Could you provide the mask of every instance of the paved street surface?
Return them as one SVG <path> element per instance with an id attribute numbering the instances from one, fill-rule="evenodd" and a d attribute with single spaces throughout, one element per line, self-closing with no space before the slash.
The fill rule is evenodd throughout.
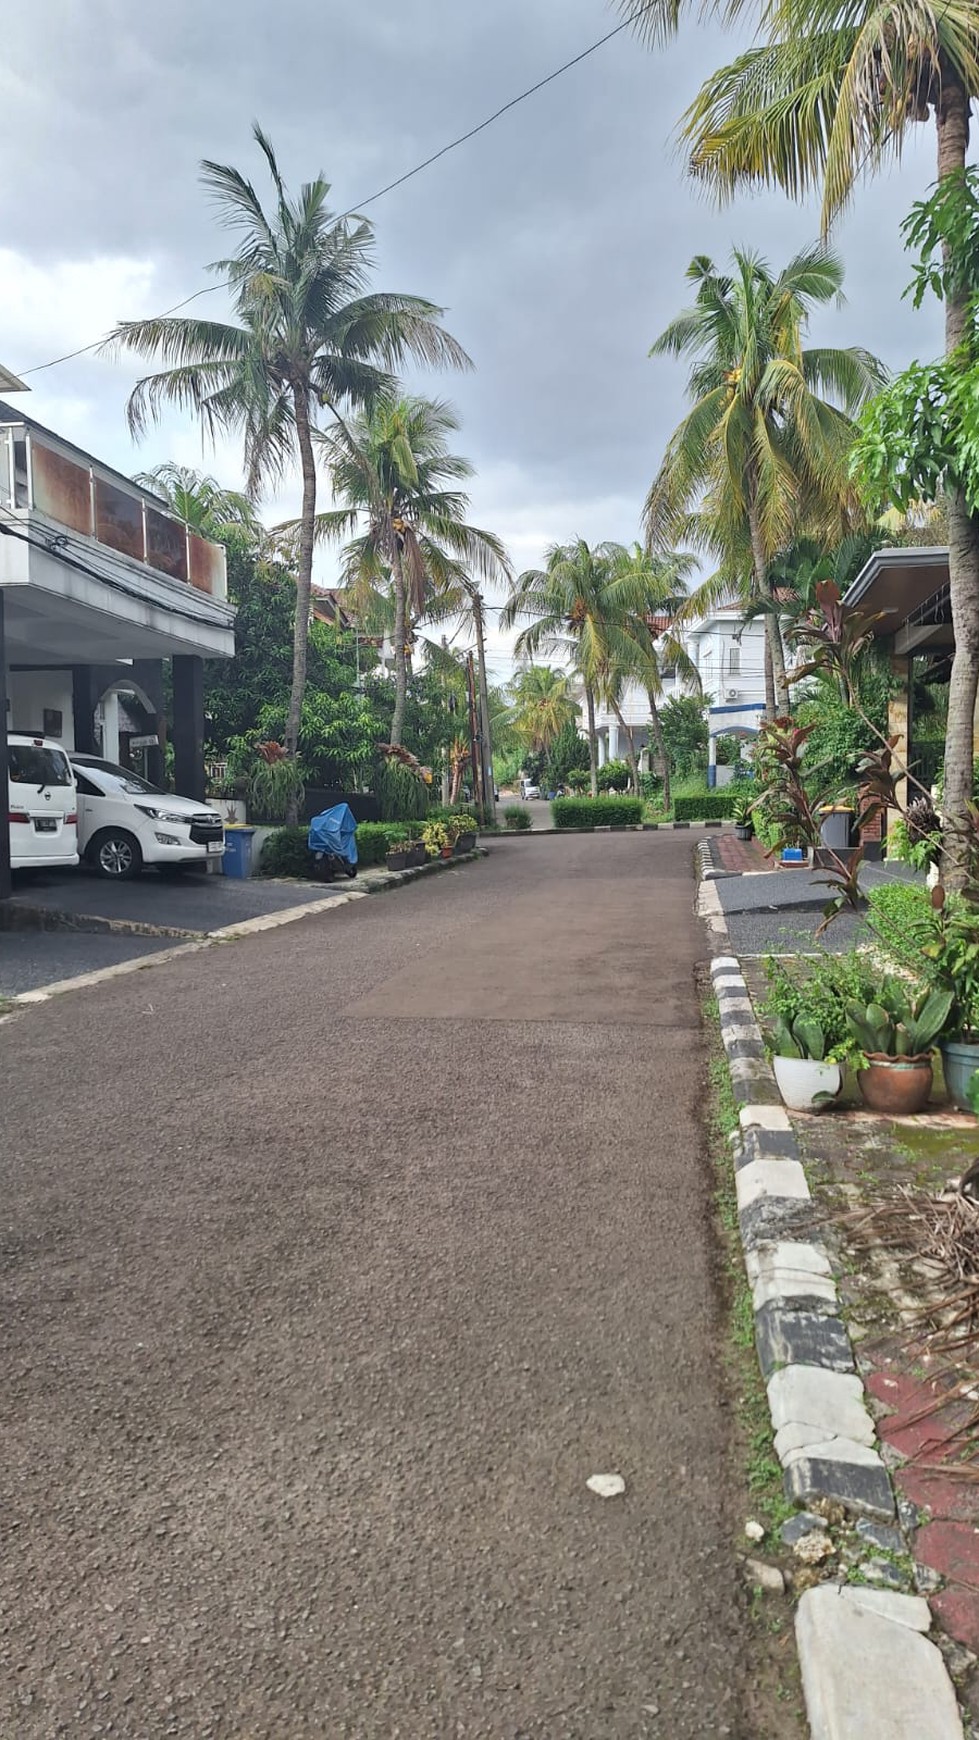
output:
<path id="1" fill-rule="evenodd" d="M 345 876 L 334 883 L 294 882 L 262 879 L 242 880 L 193 872 L 167 879 L 149 870 L 131 881 L 113 882 L 104 880 L 81 867 L 16 878 L 15 897 L 25 904 L 117 920 L 143 923 L 202 933 L 348 890 L 350 884 Z"/>
<path id="2" fill-rule="evenodd" d="M 747 1654 L 732 1546 L 745 1514 L 732 1490 L 701 1130 L 706 1078 L 691 970 L 705 943 L 694 920 L 690 837 L 629 835 L 496 843 L 485 862 L 32 1008 L 0 1027 L 2 1090 L 0 1279 L 4 1382 L 0 1588 L 0 1734 L 7 1740 L 151 1740 L 484 1737 L 500 1740 L 748 1740 L 738 1688 Z M 585 1488 L 591 1474 L 622 1474 L 626 1496 L 603 1501 Z"/>

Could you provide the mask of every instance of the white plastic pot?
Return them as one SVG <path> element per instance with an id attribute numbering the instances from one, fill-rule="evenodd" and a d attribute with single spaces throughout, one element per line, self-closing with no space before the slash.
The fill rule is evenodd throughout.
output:
<path id="1" fill-rule="evenodd" d="M 829 1101 L 818 1096 L 838 1096 L 842 1085 L 841 1065 L 835 1063 L 819 1062 L 810 1059 L 775 1056 L 772 1060 L 775 1077 L 784 1101 L 789 1109 L 807 1112 L 820 1112 Z"/>

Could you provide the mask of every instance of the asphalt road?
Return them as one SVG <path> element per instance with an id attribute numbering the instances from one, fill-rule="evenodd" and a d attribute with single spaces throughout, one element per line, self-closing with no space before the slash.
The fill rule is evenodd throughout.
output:
<path id="1" fill-rule="evenodd" d="M 2 1085 L 0 1287 L 4 1382 L 0 1583 L 0 1736 L 114 1740 L 489 1737 L 493 1740 L 699 1740 L 748 1735 L 739 1696 L 747 1649 L 731 1543 L 740 1512 L 732 1485 L 701 1122 L 706 1077 L 692 972 L 704 943 L 692 915 L 692 843 L 682 836 L 629 835 L 496 843 L 486 862 L 32 1008 L 0 1027 Z M 585 1488 L 591 1474 L 622 1474 L 625 1496 L 604 1500 Z"/>

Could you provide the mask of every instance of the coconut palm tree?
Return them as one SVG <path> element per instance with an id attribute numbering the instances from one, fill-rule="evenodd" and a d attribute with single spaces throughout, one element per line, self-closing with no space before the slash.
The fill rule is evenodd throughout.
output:
<path id="1" fill-rule="evenodd" d="M 296 754 L 305 682 L 317 486 L 314 437 L 319 418 L 368 403 L 392 388 L 392 373 L 409 357 L 434 366 L 469 367 L 469 358 L 438 322 L 443 310 L 420 297 L 367 290 L 373 264 L 373 228 L 363 218 L 338 218 L 328 209 L 329 185 L 321 173 L 292 197 L 283 182 L 271 142 L 256 123 L 253 132 L 272 182 L 273 198 L 267 210 L 251 183 L 234 167 L 205 160 L 200 178 L 217 206 L 219 223 L 240 234 L 236 254 L 212 266 L 230 286 L 236 318 L 232 324 L 179 315 L 120 323 L 105 344 L 125 348 L 144 358 L 159 357 L 167 367 L 139 382 L 127 405 L 130 430 L 137 435 L 168 406 L 195 411 L 209 436 L 223 431 L 243 436 L 248 492 L 281 478 L 298 457 L 302 479 L 302 509 L 297 546 L 297 594 L 292 688 L 285 736 L 288 754 Z"/>
<path id="2" fill-rule="evenodd" d="M 859 178 L 898 158 L 912 126 L 934 119 L 939 187 L 965 174 L 972 102 L 979 97 L 979 6 L 969 0 L 765 0 L 757 9 L 761 40 L 708 79 L 681 123 L 693 171 L 724 197 L 743 185 L 776 184 L 795 199 L 821 188 L 825 229 L 845 206 Z M 949 695 L 945 807 L 962 830 L 971 796 L 974 718 L 979 681 L 979 522 L 970 512 L 962 490 L 952 491 L 947 500 L 950 594 L 955 643 Z M 618 0 L 644 38 L 656 43 L 672 36 L 689 9 L 682 0 L 653 0 L 637 14 L 631 0 Z M 970 291 L 949 285 L 945 298 L 945 350 L 950 357 L 965 343 L 971 326 Z M 746 0 L 697 0 L 697 13 L 742 22 Z M 961 865 L 954 870 L 957 882 L 965 876 Z"/>
<path id="3" fill-rule="evenodd" d="M 451 407 L 428 399 L 387 393 L 377 396 L 368 410 L 320 437 L 338 506 L 316 518 L 317 536 L 349 539 L 340 558 L 344 581 L 356 591 L 383 587 L 388 577 L 394 596 L 394 645 L 396 696 L 390 742 L 401 744 L 407 686 L 408 645 L 414 624 L 424 616 L 430 596 L 466 595 L 473 575 L 490 582 L 507 580 L 511 572 L 507 555 L 497 536 L 467 523 L 468 496 L 453 486 L 474 474 L 469 461 L 448 451 L 448 437 L 460 427 Z"/>
<path id="4" fill-rule="evenodd" d="M 595 721 L 595 702 L 607 699 L 625 729 L 618 707 L 619 674 L 635 654 L 635 642 L 628 622 L 644 609 L 646 596 L 640 576 L 620 565 L 621 546 L 609 543 L 590 546 L 580 537 L 569 544 L 551 546 L 545 554 L 545 568 L 525 571 L 518 578 L 501 615 L 501 627 L 511 629 L 521 618 L 531 618 L 529 625 L 520 632 L 515 643 L 516 652 L 534 657 L 540 650 L 568 653 L 581 679 L 585 696 L 592 796 L 597 796 L 597 739 Z"/>
<path id="5" fill-rule="evenodd" d="M 778 712 L 789 710 L 784 650 L 769 577 L 774 558 L 805 530 L 827 538 L 841 535 L 860 512 L 846 471 L 855 429 L 851 416 L 884 381 L 884 366 L 864 349 L 806 349 L 802 341 L 811 308 L 840 298 L 843 273 L 839 260 L 819 244 L 798 253 L 777 276 L 760 256 L 735 248 L 730 274 L 720 273 L 706 257 L 694 258 L 686 276 L 697 286 L 694 304 L 674 320 L 652 347 L 651 354 L 691 357 L 688 391 L 693 406 L 672 435 L 645 505 L 644 523 L 648 548 L 656 551 L 689 542 L 718 561 L 717 583 L 766 603 L 766 626 Z"/>
<path id="6" fill-rule="evenodd" d="M 164 462 L 144 473 L 136 474 L 134 481 L 166 501 L 174 513 L 202 537 L 220 542 L 253 545 L 263 538 L 264 530 L 251 500 L 246 494 L 225 488 L 212 477 L 172 462 Z"/>
<path id="7" fill-rule="evenodd" d="M 520 741 L 534 753 L 546 753 L 566 728 L 577 723 L 578 713 L 568 672 L 547 666 L 532 664 L 516 674 L 509 684 L 513 727 Z"/>
<path id="8" fill-rule="evenodd" d="M 668 811 L 672 805 L 670 765 L 658 708 L 664 692 L 664 673 L 675 670 L 690 691 L 700 695 L 702 687 L 699 673 L 673 626 L 687 599 L 686 580 L 694 565 L 693 558 L 683 553 L 669 551 L 661 555 L 651 554 L 637 543 L 628 548 L 622 546 L 613 563 L 616 573 L 630 574 L 636 587 L 642 589 L 645 605 L 626 619 L 632 648 L 625 648 L 628 656 L 621 680 L 639 683 L 645 691 L 650 713 L 650 728 L 663 769 L 663 808 Z M 631 732 L 627 732 L 627 742 L 632 743 Z"/>

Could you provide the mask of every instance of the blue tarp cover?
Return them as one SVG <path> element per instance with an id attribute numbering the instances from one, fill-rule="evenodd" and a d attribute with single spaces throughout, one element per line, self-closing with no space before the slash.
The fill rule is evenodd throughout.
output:
<path id="1" fill-rule="evenodd" d="M 346 804 L 339 804 L 314 817 L 309 825 L 308 846 L 311 851 L 332 854 L 353 865 L 358 861 L 356 841 L 356 822 L 351 808 Z"/>

